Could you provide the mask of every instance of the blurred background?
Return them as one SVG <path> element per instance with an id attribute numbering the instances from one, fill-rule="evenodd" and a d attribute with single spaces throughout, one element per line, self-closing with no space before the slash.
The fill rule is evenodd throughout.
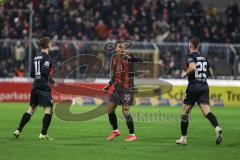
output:
<path id="1" fill-rule="evenodd" d="M 211 0 L 204 0 L 200 1 L 190 0 L 101 0 L 25 0 L 8 0 L 0 6 L 0 77 L 25 77 L 29 76 L 29 70 L 31 59 L 39 50 L 36 41 L 40 36 L 51 36 L 54 41 L 54 46 L 50 54 L 54 61 L 56 67 L 63 61 L 75 55 L 84 54 L 95 54 L 104 61 L 105 65 L 100 77 L 105 78 L 109 78 L 109 63 L 112 53 L 105 52 L 103 47 L 106 42 L 120 38 L 133 41 L 133 44 L 129 51 L 142 57 L 147 61 L 151 61 L 158 62 L 170 68 L 169 72 L 164 76 L 170 78 L 179 78 L 183 63 L 184 58 L 187 52 L 186 43 L 191 36 L 198 36 L 202 40 L 201 52 L 209 57 L 215 72 L 215 78 L 222 79 L 239 79 L 240 67 L 239 59 L 240 49 L 240 40 L 239 1 Z M 71 74 L 71 78 L 79 78 L 78 72 Z"/>
<path id="2" fill-rule="evenodd" d="M 120 0 L 25 0 L 2 0 L 0 8 L 0 73 L 1 81 L 8 81 L 12 78 L 19 78 L 29 77 L 29 73 L 32 59 L 39 51 L 37 43 L 38 38 L 42 36 L 50 36 L 53 40 L 53 47 L 50 52 L 55 68 L 67 59 L 77 55 L 90 54 L 95 55 L 104 62 L 104 66 L 98 78 L 108 79 L 110 76 L 110 70 L 109 66 L 113 52 L 104 50 L 104 45 L 109 42 L 119 39 L 131 40 L 132 46 L 128 49 L 130 53 L 142 57 L 145 61 L 157 63 L 167 67 L 161 68 L 151 68 L 155 78 L 175 79 L 179 79 L 181 70 L 185 67 L 184 61 L 187 53 L 187 42 L 190 37 L 197 36 L 202 40 L 201 51 L 204 55 L 208 56 L 214 72 L 212 79 L 217 80 L 210 83 L 219 87 L 225 86 L 227 90 L 229 84 L 235 84 L 230 91 L 237 94 L 234 103 L 237 104 L 240 100 L 240 95 L 236 87 L 239 87 L 239 81 L 227 81 L 229 80 L 240 80 L 240 14 L 239 9 L 240 1 L 211 0 Z M 222 88 L 218 88 L 215 95 L 222 94 L 226 98 L 218 97 L 216 103 L 222 104 L 224 99 L 232 101 L 230 93 Z M 61 73 L 69 72 L 76 68 L 77 64 L 74 63 L 61 69 L 54 77 L 61 78 Z M 82 79 L 82 74 L 86 72 L 79 69 L 71 73 L 69 77 L 74 80 Z M 181 99 L 184 95 L 184 88 L 172 92 L 180 94 L 177 99 Z M 175 80 L 172 84 L 184 85 L 186 83 L 182 81 L 177 84 Z M 225 80 L 223 84 L 220 80 Z"/>

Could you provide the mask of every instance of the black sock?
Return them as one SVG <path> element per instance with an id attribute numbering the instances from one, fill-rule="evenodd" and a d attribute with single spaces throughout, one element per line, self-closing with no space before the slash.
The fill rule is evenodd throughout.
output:
<path id="1" fill-rule="evenodd" d="M 124 116 L 126 120 L 127 126 L 129 130 L 129 134 L 134 134 L 134 125 L 132 117 L 129 113 L 128 115 L 124 115 Z"/>
<path id="2" fill-rule="evenodd" d="M 42 122 L 42 129 L 41 133 L 44 135 L 48 134 L 47 133 L 48 128 L 51 122 L 52 116 L 52 114 L 45 114 L 43 119 Z"/>
<path id="3" fill-rule="evenodd" d="M 18 128 L 16 129 L 19 130 L 21 132 L 23 128 L 23 127 L 26 125 L 27 121 L 28 123 L 31 118 L 31 114 L 30 114 L 27 112 L 26 111 L 23 115 Z"/>
<path id="4" fill-rule="evenodd" d="M 214 117 L 214 113 L 213 115 L 210 111 L 206 116 L 206 117 L 210 122 L 214 128 L 217 126 L 219 126 L 218 122 L 215 116 Z"/>
<path id="5" fill-rule="evenodd" d="M 112 125 L 113 130 L 117 130 L 118 129 L 117 118 L 115 112 L 112 112 L 108 114 L 110 124 Z"/>
<path id="6" fill-rule="evenodd" d="M 186 136 L 187 135 L 187 131 L 189 123 L 189 120 L 188 115 L 182 115 L 181 120 L 181 128 L 182 136 Z"/>

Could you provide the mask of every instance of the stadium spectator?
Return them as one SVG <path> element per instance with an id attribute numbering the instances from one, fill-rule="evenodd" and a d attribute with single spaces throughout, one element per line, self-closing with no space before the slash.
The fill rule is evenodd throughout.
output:
<path id="1" fill-rule="evenodd" d="M 16 77 L 24 77 L 25 75 L 25 71 L 23 63 L 20 67 L 21 68 L 15 68 L 15 71 Z"/>
<path id="2" fill-rule="evenodd" d="M 14 50 L 15 58 L 16 62 L 21 63 L 25 58 L 26 54 L 25 49 L 21 44 L 20 42 L 17 42 L 16 47 L 15 45 Z"/>
<path id="3" fill-rule="evenodd" d="M 105 40 L 108 36 L 108 28 L 107 27 L 101 19 L 96 26 L 96 32 L 97 38 L 101 40 Z"/>
<path id="4" fill-rule="evenodd" d="M 230 32 L 230 33 L 234 31 L 239 24 L 239 9 L 238 5 L 235 1 L 231 1 L 228 7 L 227 6 L 225 13 L 226 11 L 227 19 L 227 24 L 228 32 Z"/>
<path id="5" fill-rule="evenodd" d="M 114 0 L 99 0 L 97 4 L 95 0 L 63 0 L 43 1 L 33 0 L 33 38 L 37 38 L 43 35 L 48 35 L 55 38 L 53 40 L 64 40 L 68 41 L 75 40 L 93 40 L 128 39 L 135 41 L 154 42 L 160 43 L 163 42 L 186 42 L 192 36 L 199 36 L 204 42 L 223 43 L 240 43 L 239 7 L 237 1 L 231 1 L 223 13 L 211 3 L 207 6 L 203 6 L 201 1 L 195 0 L 186 1 L 172 0 L 133 0 L 129 1 L 125 0 L 120 1 Z M 1 64 L 0 69 L 0 76 L 12 77 L 15 73 L 14 68 L 22 64 L 24 65 L 25 73 L 28 66 L 26 51 L 28 50 L 28 39 L 30 27 L 29 18 L 29 8 L 31 0 L 8 0 L 0 9 L 0 26 L 2 29 L 0 32 L 0 39 L 23 39 L 21 46 L 14 44 L 10 45 L 9 41 L 0 42 L 0 60 Z M 55 43 L 53 49 L 50 54 L 56 58 L 57 63 L 74 55 L 85 53 L 92 49 L 91 47 L 86 48 L 85 44 Z M 178 52 L 169 51 L 172 56 L 163 57 L 162 62 L 168 65 L 174 73 L 179 67 L 176 60 Z M 12 11 L 8 9 L 20 9 L 17 11 Z M 13 59 L 21 63 L 16 63 L 12 59 Z M 6 72 L 6 66 L 9 72 Z"/>
<path id="6" fill-rule="evenodd" d="M 11 52 L 11 48 L 10 48 L 7 40 L 2 43 L 4 44 L 0 43 L 2 44 L 0 47 L 0 53 L 1 51 L 0 58 L 1 60 L 5 60 L 9 58 L 9 56 L 10 58 L 12 53 Z"/>
<path id="7" fill-rule="evenodd" d="M 159 35 L 165 35 L 161 30 L 167 30 L 170 32 L 166 38 L 160 40 L 175 42 L 175 37 L 179 38 L 179 41 L 184 41 L 191 35 L 201 36 L 203 32 L 206 37 L 203 37 L 206 42 L 215 42 L 226 43 L 224 42 L 236 43 L 240 43 L 239 26 L 239 8 L 237 2 L 231 1 L 225 12 L 227 17 L 227 22 L 225 23 L 222 16 L 219 16 L 218 12 L 215 6 L 211 3 L 205 9 L 200 1 L 186 1 L 166 0 L 140 1 L 135 0 L 129 1 L 121 1 L 121 5 L 118 1 L 112 0 L 99 0 L 97 4 L 92 0 L 73 0 L 39 1 L 33 0 L 34 11 L 33 24 L 33 33 L 34 37 L 38 37 L 46 33 L 51 36 L 58 35 L 59 40 L 64 38 L 68 39 L 91 40 L 104 40 L 114 38 L 126 38 L 139 41 L 152 41 L 159 39 Z M 0 38 L 6 38 L 21 39 L 29 34 L 29 13 L 20 11 L 16 12 L 8 12 L 7 9 L 28 9 L 30 0 L 24 0 L 20 2 L 16 0 L 9 0 L 4 6 L 1 11 L 0 20 L 0 25 L 3 29 L 0 34 Z M 211 30 L 214 31 L 214 38 L 208 38 L 208 34 Z M 183 28 L 189 27 L 191 33 L 186 34 Z M 224 38 L 216 34 L 221 31 L 224 35 Z M 156 23 L 158 28 L 154 30 Z"/>

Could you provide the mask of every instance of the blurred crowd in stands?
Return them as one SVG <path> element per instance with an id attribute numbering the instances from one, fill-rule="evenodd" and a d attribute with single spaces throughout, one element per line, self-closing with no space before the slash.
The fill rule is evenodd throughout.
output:
<path id="1" fill-rule="evenodd" d="M 239 18 L 240 13 L 238 4 L 230 0 L 228 6 L 222 10 L 218 9 L 211 3 L 207 6 L 203 6 L 202 1 L 190 0 L 96 0 L 32 0 L 33 4 L 33 38 L 37 38 L 43 36 L 50 36 L 55 40 L 100 40 L 125 39 L 135 41 L 154 42 L 158 43 L 165 42 L 186 42 L 190 36 L 198 36 L 203 42 L 222 43 L 240 43 L 240 24 Z M 0 77 L 25 76 L 28 64 L 28 42 L 30 27 L 29 19 L 30 15 L 29 9 L 31 0 L 7 0 L 5 4 L 0 7 L 0 39 L 5 39 L 5 41 L 0 42 Z M 53 50 L 55 58 L 59 61 L 71 57 L 73 45 L 63 44 L 54 46 Z M 175 63 L 177 54 L 170 51 L 161 56 L 160 62 L 167 65 L 172 69 L 176 68 Z M 23 40 L 18 42 L 11 46 L 7 43 L 6 39 L 19 39 Z"/>

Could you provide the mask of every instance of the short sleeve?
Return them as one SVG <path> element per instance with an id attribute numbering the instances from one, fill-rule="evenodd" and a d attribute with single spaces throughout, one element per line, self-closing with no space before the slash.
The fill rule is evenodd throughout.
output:
<path id="1" fill-rule="evenodd" d="M 193 56 L 189 55 L 187 58 L 186 63 L 189 64 L 193 62 L 195 62 L 195 60 Z"/>
<path id="2" fill-rule="evenodd" d="M 50 61 L 48 60 L 46 60 L 43 65 L 45 67 L 49 68 L 50 66 Z"/>
<path id="3" fill-rule="evenodd" d="M 42 70 L 42 72 L 45 77 L 49 77 L 51 72 L 51 60 L 49 58 L 45 58 L 43 61 Z"/>

